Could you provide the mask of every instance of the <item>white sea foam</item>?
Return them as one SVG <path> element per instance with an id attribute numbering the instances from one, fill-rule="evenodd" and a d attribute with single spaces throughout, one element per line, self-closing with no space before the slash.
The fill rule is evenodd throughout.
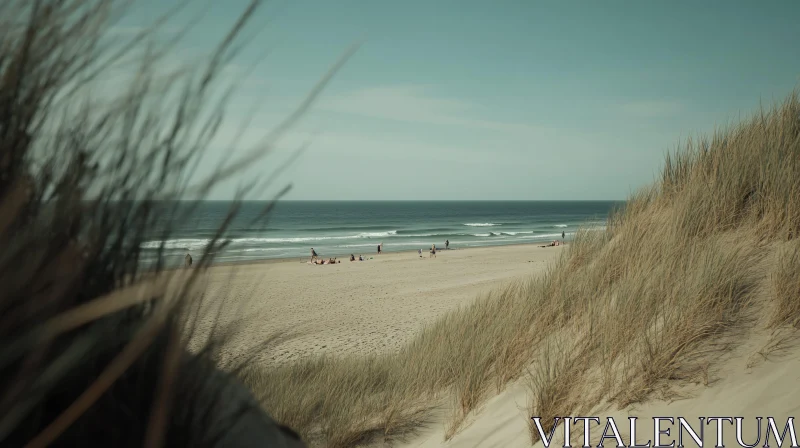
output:
<path id="1" fill-rule="evenodd" d="M 371 238 L 391 236 L 398 234 L 396 230 L 391 230 L 393 231 L 379 232 L 367 232 L 358 234 L 356 237 L 361 238 Z"/>
<path id="2" fill-rule="evenodd" d="M 586 226 L 587 231 L 588 230 L 597 231 L 603 231 L 607 229 L 607 226 L 605 225 L 594 225 L 592 226 Z"/>
<path id="3" fill-rule="evenodd" d="M 236 238 L 228 239 L 230 245 L 242 244 L 279 243 L 297 243 L 319 241 L 351 239 L 368 238 L 379 238 L 393 236 L 397 234 L 397 230 L 382 232 L 365 232 L 354 235 L 338 236 L 302 237 L 268 238 L 250 237 L 252 238 Z M 164 241 L 164 248 L 169 249 L 198 249 L 206 247 L 210 243 L 211 239 L 175 239 Z M 147 241 L 140 246 L 143 248 L 158 249 L 161 245 L 162 241 Z"/>
<path id="4" fill-rule="evenodd" d="M 245 249 L 233 251 L 230 252 L 262 252 L 277 251 L 286 250 L 283 248 L 247 248 L 249 249 Z"/>
<path id="5" fill-rule="evenodd" d="M 388 238 L 396 244 L 403 247 L 430 244 L 430 241 L 398 241 L 392 237 L 413 238 L 445 237 L 448 233 L 436 233 L 397 235 L 397 230 L 378 232 L 365 232 L 348 235 L 340 235 L 297 237 L 258 237 L 236 238 L 228 239 L 229 243 L 226 252 L 244 253 L 285 251 L 287 247 L 251 247 L 266 244 L 287 244 L 314 243 L 322 245 L 329 243 L 341 248 L 371 247 L 384 238 Z M 522 239 L 535 240 L 555 238 L 561 237 L 560 233 L 546 234 L 533 234 L 533 231 L 513 231 L 501 232 L 497 231 L 488 233 L 458 234 L 463 236 L 483 238 L 492 237 L 486 241 L 473 241 L 469 244 L 510 239 Z M 181 238 L 164 241 L 164 248 L 174 250 L 201 250 L 207 247 L 211 240 L 198 238 Z M 141 248 L 156 249 L 160 247 L 162 241 L 149 241 L 142 244 Z M 471 223 L 463 225 L 478 227 L 486 227 L 500 225 L 492 223 Z M 357 243 L 353 240 L 366 239 L 376 241 L 367 243 Z M 348 240 L 353 241 L 353 244 L 342 244 Z M 603 226 L 594 228 L 600 230 L 606 228 Z M 343 243 L 335 243 L 339 240 Z"/>
<path id="6" fill-rule="evenodd" d="M 168 240 L 164 242 L 164 249 L 198 249 L 206 247 L 210 243 L 211 239 L 175 239 L 173 240 Z M 141 247 L 143 248 L 158 249 L 161 245 L 162 241 L 150 241 L 148 242 L 142 243 Z"/>
<path id="7" fill-rule="evenodd" d="M 558 225 L 554 225 L 553 227 L 560 228 L 565 228 L 569 226 L 565 224 L 556 224 Z"/>
<path id="8" fill-rule="evenodd" d="M 522 236 L 519 238 L 528 239 L 540 239 L 559 238 L 561 237 L 561 233 L 556 233 L 552 234 L 546 234 L 530 235 Z M 573 233 L 568 233 L 565 235 L 569 236 L 574 234 Z"/>
<path id="9" fill-rule="evenodd" d="M 501 224 L 489 223 L 467 223 L 462 225 L 473 227 L 485 227 L 498 226 Z"/>

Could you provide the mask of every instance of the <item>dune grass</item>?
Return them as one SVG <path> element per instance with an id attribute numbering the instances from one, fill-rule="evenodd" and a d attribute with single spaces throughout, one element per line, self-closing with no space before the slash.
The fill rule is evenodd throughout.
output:
<path id="1" fill-rule="evenodd" d="M 509 382 L 521 378 L 530 383 L 530 413 L 550 422 L 556 415 L 574 415 L 598 405 L 623 406 L 664 395 L 673 385 L 691 381 L 708 384 L 708 369 L 763 313 L 771 313 L 771 326 L 796 325 L 800 316 L 799 247 L 800 225 L 800 102 L 795 92 L 780 105 L 705 139 L 689 142 L 667 157 L 660 182 L 633 195 L 623 209 L 610 214 L 605 231 L 582 229 L 562 257 L 542 276 L 517 281 L 428 326 L 397 353 L 384 355 L 325 357 L 282 366 L 253 365 L 241 374 L 271 415 L 299 431 L 312 446 L 342 447 L 400 438 L 434 418 L 436 409 L 445 409 L 447 439 L 457 432 L 470 412 Z M 531 430 L 532 443 L 538 439 L 537 431 Z M 771 253 L 782 253 L 774 263 Z"/>
<path id="2" fill-rule="evenodd" d="M 787 246 L 780 252 L 777 265 L 771 276 L 771 280 L 776 301 L 771 324 L 776 325 L 784 325 L 788 324 L 794 327 L 800 326 L 800 289 L 800 238 L 795 243 Z"/>
<path id="3" fill-rule="evenodd" d="M 12 446 L 45 446 L 56 440 L 66 445 L 102 434 L 107 446 L 209 446 L 240 417 L 217 414 L 228 390 L 206 373 L 205 361 L 215 362 L 215 341 L 183 363 L 178 308 L 165 291 L 127 294 L 147 276 L 139 267 L 142 241 L 155 229 L 170 234 L 157 223 L 186 217 L 176 208 L 158 208 L 156 203 L 190 194 L 199 198 L 269 152 L 277 138 L 300 118 L 350 53 L 345 54 L 288 118 L 258 144 L 206 178 L 188 184 L 193 170 L 222 121 L 229 86 L 214 81 L 241 47 L 237 36 L 260 2 L 253 0 L 206 61 L 191 69 L 164 74 L 155 69 L 177 42 L 150 40 L 152 28 L 114 45 L 110 26 L 131 2 L 120 0 L 0 1 L 4 25 L 0 30 L 0 234 L 4 249 L 0 260 L 0 335 L 0 442 Z M 313 446 L 345 447 L 404 436 L 444 415 L 447 437 L 454 436 L 483 400 L 520 378 L 530 384 L 530 414 L 545 417 L 575 413 L 602 403 L 623 406 L 663 393 L 673 384 L 694 380 L 708 382 L 708 367 L 755 321 L 793 332 L 800 321 L 800 104 L 794 93 L 784 104 L 705 140 L 691 142 L 667 160 L 659 183 L 634 195 L 624 209 L 609 217 L 606 231 L 581 230 L 565 254 L 542 276 L 512 283 L 428 326 L 396 354 L 317 358 L 283 366 L 249 365 L 239 373 L 273 417 L 295 429 Z M 113 101 L 94 89 L 94 81 L 130 55 L 131 78 L 123 82 Z M 223 246 L 227 220 L 195 268 L 209 265 L 215 248 Z M 187 306 L 194 273 L 172 298 Z M 163 270 L 163 245 L 153 270 Z M 154 312 L 141 302 L 158 299 Z"/>
<path id="4" fill-rule="evenodd" d="M 552 374 L 548 363 L 533 364 L 531 414 L 551 418 L 577 411 L 576 393 L 593 391 L 592 400 L 580 400 L 580 406 L 591 406 L 603 402 L 621 407 L 664 393 L 682 381 L 708 382 L 708 366 L 725 354 L 733 341 L 766 317 L 771 326 L 796 325 L 800 300 L 798 234 L 800 219 L 800 104 L 795 92 L 784 103 L 741 124 L 687 145 L 667 158 L 660 183 L 632 197 L 624 212 L 610 217 L 607 232 L 591 241 L 578 238 L 567 258 L 592 261 L 572 265 L 572 285 L 556 281 L 564 288 L 587 288 L 569 303 L 577 325 L 592 329 L 586 335 L 570 332 L 573 345 L 583 338 L 593 349 L 581 354 L 581 362 L 598 367 L 579 374 L 564 367 Z M 552 400 L 559 393 L 573 399 Z M 538 441 L 538 432 L 531 429 L 531 440 Z M 601 387 L 591 381 L 602 377 Z M 569 393 L 560 390 L 568 383 Z M 560 301 L 555 293 L 550 300 Z"/>
<path id="5" fill-rule="evenodd" d="M 298 436 L 274 423 L 235 379 L 220 371 L 218 354 L 227 334 L 211 332 L 201 349 L 190 352 L 185 331 L 201 302 L 196 280 L 225 243 L 228 227 L 250 191 L 263 196 L 271 178 L 237 178 L 244 168 L 264 159 L 313 103 L 329 80 L 355 49 L 345 54 L 281 123 L 247 147 L 232 141 L 230 154 L 208 175 L 195 170 L 214 140 L 225 120 L 229 99 L 247 73 L 224 76 L 247 42 L 261 0 L 250 0 L 218 43 L 194 63 L 182 60 L 183 38 L 196 22 L 178 23 L 174 33 L 159 34 L 190 2 L 181 0 L 141 30 L 117 26 L 136 0 L 3 0 L 0 4 L 0 246 L 0 446 L 83 446 L 89 438 L 98 446 L 130 447 L 247 445 L 302 446 Z M 164 242 L 145 264 L 143 244 L 154 238 L 168 239 L 178 221 L 188 219 L 198 203 L 179 199 L 207 197 L 214 187 L 235 177 L 240 187 L 224 221 L 210 234 L 210 242 L 189 270 L 168 271 Z M 275 201 L 269 201 L 252 225 L 263 224 Z"/>

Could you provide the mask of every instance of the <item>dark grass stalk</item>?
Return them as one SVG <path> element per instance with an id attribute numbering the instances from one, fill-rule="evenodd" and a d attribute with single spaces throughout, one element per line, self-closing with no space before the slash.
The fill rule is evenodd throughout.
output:
<path id="1" fill-rule="evenodd" d="M 181 2 L 151 25 L 123 43 L 109 37 L 110 26 L 127 11 L 131 0 L 9 0 L 0 4 L 0 247 L 0 399 L 0 444 L 10 446 L 75 446 L 90 440 L 106 446 L 212 446 L 217 443 L 251 444 L 255 441 L 300 446 L 296 433 L 275 423 L 236 380 L 218 369 L 220 349 L 232 335 L 222 330 L 213 332 L 204 350 L 189 355 L 182 331 L 197 317 L 198 276 L 213 260 L 213 254 L 226 245 L 226 232 L 244 197 L 257 183 L 245 187 L 192 271 L 164 271 L 163 243 L 153 267 L 142 269 L 141 246 L 149 234 L 171 235 L 170 224 L 188 218 L 196 204 L 184 208 L 173 201 L 188 195 L 201 199 L 214 186 L 268 155 L 272 147 L 301 118 L 354 49 L 349 50 L 281 125 L 244 156 L 230 160 L 224 168 L 192 185 L 193 170 L 225 118 L 224 110 L 230 89 L 212 104 L 221 70 L 242 50 L 241 36 L 262 2 L 253 0 L 201 67 L 157 76 L 157 69 L 197 19 L 166 42 L 152 36 L 189 2 Z M 139 61 L 116 99 L 97 98 L 91 86 L 122 61 L 133 56 Z M 259 218 L 266 218 L 285 189 L 264 208 Z"/>

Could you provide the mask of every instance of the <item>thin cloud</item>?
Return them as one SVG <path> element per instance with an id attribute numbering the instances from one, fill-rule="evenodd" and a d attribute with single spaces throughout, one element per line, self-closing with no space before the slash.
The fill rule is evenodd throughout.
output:
<path id="1" fill-rule="evenodd" d="M 651 118 L 656 117 L 662 117 L 675 115 L 685 110 L 685 106 L 683 102 L 671 100 L 655 100 L 651 101 L 636 101 L 623 104 L 621 107 L 622 112 L 628 115 Z"/>
<path id="2" fill-rule="evenodd" d="M 398 121 L 442 125 L 449 125 L 506 132 L 531 132 L 541 128 L 520 123 L 510 123 L 475 117 L 483 111 L 475 104 L 459 99 L 446 98 L 432 94 L 430 87 L 414 85 L 395 85 L 360 89 L 342 94 L 331 96 L 321 102 L 317 110 Z"/>

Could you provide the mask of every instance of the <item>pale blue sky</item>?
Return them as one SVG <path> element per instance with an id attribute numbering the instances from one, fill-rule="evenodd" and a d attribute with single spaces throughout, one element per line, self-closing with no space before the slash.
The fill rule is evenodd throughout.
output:
<path id="1" fill-rule="evenodd" d="M 800 81 L 800 1 L 601 1 L 448 1 L 290 0 L 266 4 L 248 30 L 259 34 L 226 73 L 232 77 L 267 53 L 233 97 L 227 123 L 199 172 L 207 173 L 234 148 L 227 145 L 250 114 L 253 121 L 238 146 L 252 144 L 288 112 L 352 43 L 363 38 L 365 44 L 336 77 L 310 115 L 281 142 L 282 150 L 252 166 L 243 176 L 269 173 L 296 146 L 311 138 L 311 148 L 278 178 L 275 187 L 258 194 L 264 198 L 289 181 L 295 186 L 286 199 L 624 199 L 632 190 L 651 182 L 661 166 L 664 154 L 685 137 L 708 131 L 789 93 Z M 182 43 L 175 60 L 203 52 L 221 38 L 248 1 L 196 2 L 169 25 L 177 28 L 207 3 L 213 5 Z M 143 0 L 116 29 L 122 32 L 147 23 L 175 3 L 167 0 Z M 231 198 L 236 185 L 228 182 L 213 192 L 214 199 Z M 252 115 L 254 101 L 261 107 Z"/>

